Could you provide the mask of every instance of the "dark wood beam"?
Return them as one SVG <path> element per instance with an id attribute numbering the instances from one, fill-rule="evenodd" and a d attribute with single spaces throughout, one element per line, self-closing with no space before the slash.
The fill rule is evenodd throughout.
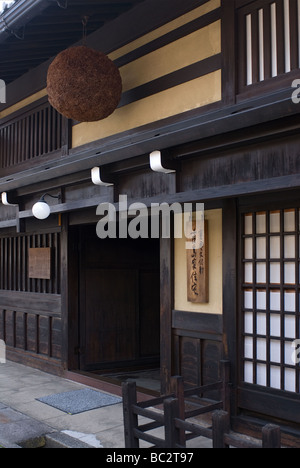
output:
<path id="1" fill-rule="evenodd" d="M 265 96 L 250 103 L 254 107 L 244 109 L 245 104 L 223 107 L 218 103 L 205 109 L 189 112 L 182 116 L 177 116 L 117 135 L 71 150 L 68 156 L 11 176 L 0 179 L 0 190 L 5 191 L 13 190 L 20 187 L 35 184 L 37 179 L 41 182 L 91 169 L 94 165 L 103 166 L 122 161 L 145 154 L 149 154 L 156 149 L 162 150 L 198 140 L 200 135 L 202 139 L 244 129 L 256 125 L 273 122 L 283 117 L 299 115 L 300 107 L 292 102 L 289 89 L 275 95 Z"/>

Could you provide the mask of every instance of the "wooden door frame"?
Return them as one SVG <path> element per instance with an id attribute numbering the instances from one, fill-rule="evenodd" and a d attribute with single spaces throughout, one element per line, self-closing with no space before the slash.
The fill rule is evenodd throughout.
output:
<path id="1" fill-rule="evenodd" d="M 64 249 L 62 252 L 63 258 L 62 277 L 64 296 L 63 302 L 64 314 L 64 327 L 63 337 L 65 345 L 65 351 L 64 366 L 66 370 L 78 370 L 80 357 L 79 340 L 79 298 L 78 283 L 79 273 L 80 239 L 79 232 L 83 225 L 73 226 L 69 230 L 67 217 L 64 218 Z M 170 382 L 173 372 L 173 361 L 172 356 L 173 352 L 172 337 L 172 312 L 174 308 L 174 240 L 172 234 L 170 239 L 160 239 L 160 343 L 161 393 L 166 394 L 170 392 Z"/>

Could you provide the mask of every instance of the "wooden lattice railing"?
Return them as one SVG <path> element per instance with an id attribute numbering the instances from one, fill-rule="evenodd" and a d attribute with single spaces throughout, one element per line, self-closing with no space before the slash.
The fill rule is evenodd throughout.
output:
<path id="1" fill-rule="evenodd" d="M 40 164 L 42 161 L 68 153 L 69 129 L 68 120 L 63 117 L 54 109 L 50 105 L 46 99 L 37 102 L 20 111 L 1 119 L 0 128 L 0 172 L 2 176 L 23 170 L 35 164 Z"/>

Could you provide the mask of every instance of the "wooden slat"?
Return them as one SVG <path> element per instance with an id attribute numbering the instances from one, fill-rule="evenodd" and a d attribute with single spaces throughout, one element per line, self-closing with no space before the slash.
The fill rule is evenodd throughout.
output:
<path id="1" fill-rule="evenodd" d="M 138 438 L 152 444 L 157 447 L 161 447 L 161 448 L 165 447 L 165 445 L 164 440 L 162 440 L 154 436 L 147 433 L 141 431 L 137 429 L 134 429 L 134 435 Z"/>
<path id="2" fill-rule="evenodd" d="M 0 309 L 4 309 L 17 311 L 26 312 L 34 314 L 51 314 L 51 316 L 60 316 L 61 312 L 61 295 L 54 295 L 39 293 L 32 293 L 13 291 L 9 291 L 1 290 L 0 295 Z"/>
<path id="3" fill-rule="evenodd" d="M 270 46 L 271 30 L 271 21 L 270 10 L 270 6 L 269 4 L 265 6 L 264 6 L 263 10 L 264 26 L 263 24 L 264 32 L 264 71 L 265 79 L 267 79 L 271 78 L 271 50 Z"/>
<path id="4" fill-rule="evenodd" d="M 256 10 L 252 13 L 251 17 L 252 21 L 251 22 L 252 29 L 251 33 L 252 37 L 252 83 L 254 84 L 259 82 L 259 44 L 258 37 L 259 39 L 258 26 L 258 11 Z"/>
<path id="5" fill-rule="evenodd" d="M 290 44 L 291 50 L 291 69 L 293 70 L 299 68 L 299 58 L 298 35 L 298 4 L 297 0 L 290 0 L 290 38 L 291 46 Z"/>
<path id="6" fill-rule="evenodd" d="M 284 15 L 283 0 L 277 0 L 276 5 L 276 11 L 277 33 L 277 57 L 278 75 L 286 73 L 285 72 L 285 63 L 284 56 L 285 58 L 284 45 Z"/>
<path id="7" fill-rule="evenodd" d="M 178 419 L 175 419 L 175 424 L 177 428 L 187 430 L 185 431 L 190 431 L 194 435 L 209 438 L 207 439 L 212 439 L 212 430 L 209 428 L 201 426 L 201 425 Z M 192 439 L 188 437 L 187 437 L 187 439 Z"/>

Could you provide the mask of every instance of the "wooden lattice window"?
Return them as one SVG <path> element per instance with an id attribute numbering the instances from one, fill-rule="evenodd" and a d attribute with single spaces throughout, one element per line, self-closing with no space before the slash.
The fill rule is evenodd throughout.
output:
<path id="1" fill-rule="evenodd" d="M 295 340 L 300 338 L 300 320 L 299 297 L 300 293 L 299 276 L 299 244 L 300 240 L 299 209 L 292 208 L 273 211 L 262 211 L 243 214 L 242 251 L 242 269 L 243 273 L 242 296 L 242 317 L 241 324 L 242 346 L 242 382 L 274 389 L 296 393 L 300 393 L 300 368 L 293 358 Z"/>
<path id="2" fill-rule="evenodd" d="M 279 77 L 296 70 L 300 68 L 300 0 L 257 0 L 256 2 L 252 2 L 240 9 L 238 14 L 239 42 L 239 93 L 245 92 L 247 87 L 272 79 Z"/>

